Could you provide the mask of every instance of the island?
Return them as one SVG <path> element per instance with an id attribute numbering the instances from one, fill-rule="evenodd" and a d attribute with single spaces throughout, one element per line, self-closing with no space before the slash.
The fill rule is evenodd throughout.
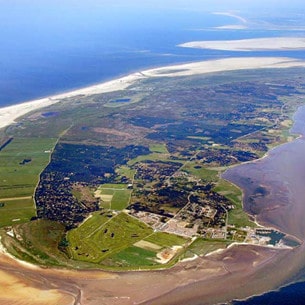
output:
<path id="1" fill-rule="evenodd" d="M 203 299 L 206 305 L 249 296 L 282 285 L 289 278 L 293 278 L 303 263 L 300 257 L 304 236 L 287 225 L 292 221 L 288 212 L 279 214 L 288 221 L 274 221 L 280 208 L 275 204 L 271 206 L 274 212 L 265 217 L 269 205 L 259 208 L 257 202 L 269 197 L 272 192 L 269 185 L 244 174 L 234 174 L 241 164 L 248 166 L 266 158 L 271 149 L 295 140 L 298 136 L 288 131 L 293 125 L 293 114 L 304 104 L 305 84 L 303 61 L 287 58 L 257 58 L 225 59 L 158 68 L 140 72 L 103 84 L 39 100 L 1 109 L 0 114 L 6 121 L 2 123 L 0 148 L 1 168 L 0 195 L 1 251 L 0 264 L 2 289 L 6 289 L 5 297 L 0 299 L 11 305 L 32 294 L 31 304 L 200 304 Z M 291 257 L 297 258 L 288 270 L 279 270 L 275 265 L 283 266 Z M 241 192 L 249 187 L 251 194 Z M 293 191 L 289 184 L 284 191 Z"/>

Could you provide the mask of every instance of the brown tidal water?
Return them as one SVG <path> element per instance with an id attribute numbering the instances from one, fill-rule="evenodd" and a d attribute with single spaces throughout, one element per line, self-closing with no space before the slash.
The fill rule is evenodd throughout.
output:
<path id="1" fill-rule="evenodd" d="M 268 226 L 274 227 L 301 240 L 305 240 L 305 140 L 305 106 L 299 108 L 294 117 L 295 124 L 290 132 L 301 136 L 298 139 L 275 148 L 269 152 L 266 157 L 257 161 L 237 166 L 228 170 L 223 174 L 223 178 L 227 179 L 242 188 L 244 192 L 244 207 L 245 211 L 254 216 L 259 223 Z"/>

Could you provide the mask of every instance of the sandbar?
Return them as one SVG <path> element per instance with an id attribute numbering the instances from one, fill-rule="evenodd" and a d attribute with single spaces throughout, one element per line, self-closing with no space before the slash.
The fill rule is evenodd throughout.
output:
<path id="1" fill-rule="evenodd" d="M 301 50 L 305 49 L 305 38 L 299 37 L 271 37 L 267 38 L 248 39 L 236 40 L 229 40 L 207 41 L 194 41 L 181 44 L 177 46 L 189 48 L 208 49 L 220 50 L 233 51 L 253 51 L 292 50 Z"/>
<path id="2" fill-rule="evenodd" d="M 248 69 L 277 68 L 281 68 L 296 67 L 300 66 L 305 67 L 305 61 L 303 61 L 291 58 L 279 57 L 262 57 L 258 58 L 254 57 L 242 58 L 230 58 L 214 60 L 195 62 L 184 64 L 173 65 L 164 67 L 151 69 L 138 72 L 110 81 L 75 90 L 68 92 L 19 104 L 6 107 L 0 108 L 0 128 L 3 128 L 11 124 L 15 123 L 18 118 L 32 111 L 52 105 L 64 99 L 70 98 L 83 95 L 91 95 L 123 90 L 140 80 L 151 77 L 175 77 L 217 72 L 226 71 Z M 303 39 L 304 49 L 305 47 L 305 39 Z"/>
<path id="3" fill-rule="evenodd" d="M 228 16 L 236 19 L 242 22 L 243 23 L 247 23 L 248 21 L 244 18 L 232 12 L 215 12 L 212 14 L 217 15 L 219 15 Z"/>
<path id="4" fill-rule="evenodd" d="M 247 26 L 241 25 L 237 25 L 231 24 L 233 25 L 226 25 L 222 26 L 214 27 L 214 29 L 225 30 L 244 30 L 248 28 Z"/>

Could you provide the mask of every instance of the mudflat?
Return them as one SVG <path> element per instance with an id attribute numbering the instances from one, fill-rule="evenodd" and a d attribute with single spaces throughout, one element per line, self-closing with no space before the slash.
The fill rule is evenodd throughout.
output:
<path id="1" fill-rule="evenodd" d="M 0 301 L 4 304 L 86 304 L 90 305 L 105 304 L 187 304 L 209 304 L 234 298 L 240 298 L 272 288 L 282 282 L 289 272 L 293 276 L 294 266 L 289 270 L 284 268 L 285 263 L 292 252 L 288 250 L 280 250 L 251 246 L 234 246 L 226 251 L 185 263 L 181 263 L 169 270 L 117 273 L 107 273 L 99 271 L 75 271 L 37 268 L 32 269 L 22 265 L 5 255 L 1 255 L 0 259 L 2 291 Z M 278 267 L 283 263 L 283 269 Z"/>

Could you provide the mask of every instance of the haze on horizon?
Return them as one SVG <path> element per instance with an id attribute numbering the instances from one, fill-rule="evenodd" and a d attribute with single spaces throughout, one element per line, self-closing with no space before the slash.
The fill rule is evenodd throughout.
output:
<path id="1" fill-rule="evenodd" d="M 14 0 L 8 1 L 4 0 L 0 0 L 0 5 L 14 7 L 18 9 L 30 6 L 40 9 L 49 7 L 50 8 L 59 9 L 65 7 L 69 7 L 71 11 L 78 8 L 103 7 L 105 8 L 110 7 L 117 7 L 121 6 L 141 9 L 142 8 L 150 8 L 157 9 L 161 8 L 174 9 L 193 9 L 202 10 L 225 9 L 235 10 L 236 9 L 248 9 L 261 8 L 257 13 L 264 13 L 263 9 L 271 9 L 275 11 L 283 9 L 294 9 L 304 7 L 305 5 L 304 1 L 300 0 L 270 0 L 266 1 L 262 0 L 229 0 L 231 1 L 223 0 L 207 0 L 203 1 L 193 0 L 148 0 L 144 1 L 138 0 L 115 0 L 111 1 L 107 0 L 88 0 L 85 2 L 78 0 L 52 0 L 54 1 L 48 0 L 43 1 L 35 0 Z"/>

